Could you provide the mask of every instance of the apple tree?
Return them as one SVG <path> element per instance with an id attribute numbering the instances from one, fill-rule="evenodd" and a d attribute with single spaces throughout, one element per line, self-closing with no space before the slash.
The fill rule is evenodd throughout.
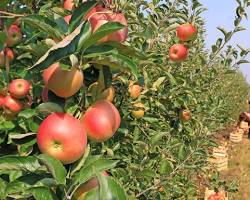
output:
<path id="1" fill-rule="evenodd" d="M 208 136 L 235 121 L 240 113 L 246 106 L 246 99 L 249 94 L 249 86 L 238 68 L 240 64 L 247 63 L 246 57 L 250 51 L 240 46 L 234 47 L 227 44 L 237 32 L 242 31 L 241 21 L 248 16 L 245 11 L 250 4 L 247 0 L 237 0 L 238 5 L 234 22 L 235 28 L 229 31 L 219 26 L 220 36 L 210 51 L 205 48 L 205 22 L 201 15 L 206 9 L 196 0 L 147 1 L 143 0 L 132 1 L 116 0 L 85 1 L 33 0 L 2 0 L 0 4 L 0 110 L 0 199 L 106 199 L 198 199 L 200 194 L 197 181 L 200 176 L 206 177 L 211 170 L 207 170 L 208 149 L 216 145 Z"/>

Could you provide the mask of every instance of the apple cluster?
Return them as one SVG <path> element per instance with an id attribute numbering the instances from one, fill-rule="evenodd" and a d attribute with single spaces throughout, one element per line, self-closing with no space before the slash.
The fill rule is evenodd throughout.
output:
<path id="1" fill-rule="evenodd" d="M 6 118 L 7 119 L 11 119 L 24 108 L 31 105 L 32 104 L 32 100 L 30 96 L 29 97 L 29 93 L 31 86 L 31 85 L 27 80 L 23 79 L 16 79 L 11 81 L 7 90 L 1 92 L 0 97 L 0 109 L 3 109 L 3 114 Z"/>
<path id="2" fill-rule="evenodd" d="M 88 14 L 85 16 L 85 20 L 87 20 L 90 22 L 92 31 L 93 33 L 97 31 L 101 26 L 109 22 L 118 22 L 125 26 L 123 29 L 114 32 L 102 38 L 99 42 L 100 43 L 106 42 L 109 41 L 115 41 L 121 43 L 125 42 L 127 38 L 128 34 L 128 24 L 126 19 L 123 13 L 119 12 L 115 12 L 112 10 L 106 7 L 101 5 L 98 5 L 91 10 L 90 10 Z M 65 0 L 64 3 L 64 9 L 71 10 L 75 8 L 73 0 Z M 71 15 L 67 15 L 69 16 L 65 16 L 64 20 L 69 24 L 70 23 Z M 105 2 L 108 4 L 111 4 L 112 2 L 113 1 L 109 0 Z"/>
<path id="3" fill-rule="evenodd" d="M 5 66 L 6 66 L 7 63 L 11 63 L 14 59 L 14 53 L 12 49 L 9 47 L 12 47 L 18 44 L 22 39 L 22 33 L 20 27 L 19 27 L 17 22 L 13 24 L 8 28 L 8 29 L 6 33 L 7 37 L 6 43 L 4 46 L 6 47 L 0 53 L 0 67 Z"/>
<path id="4" fill-rule="evenodd" d="M 169 57 L 171 61 L 178 62 L 182 62 L 186 60 L 188 56 L 188 48 L 182 43 L 187 42 L 193 40 L 196 36 L 197 35 L 197 31 L 194 25 L 187 23 L 188 24 L 183 24 L 177 27 L 176 32 L 176 34 L 179 39 L 181 43 L 177 44 L 175 44 L 169 48 Z"/>
<path id="5" fill-rule="evenodd" d="M 98 142 L 102 142 L 107 140 L 112 137 L 120 126 L 121 120 L 120 114 L 116 107 L 112 103 L 115 94 L 115 90 L 113 86 L 110 87 L 100 92 L 96 97 L 94 104 L 87 109 L 82 115 L 80 119 L 78 119 L 66 113 L 52 113 L 40 124 L 37 136 L 37 143 L 41 152 L 56 158 L 66 165 L 74 162 L 81 158 L 84 153 L 87 143 L 87 139 Z M 49 101 L 48 96 L 48 91 L 51 91 L 58 96 L 64 98 L 68 98 L 73 96 L 83 87 L 84 77 L 82 70 L 73 66 L 69 71 L 62 68 L 61 63 L 58 62 L 51 65 L 44 70 L 42 75 L 45 86 L 42 93 L 42 101 L 45 102 Z M 126 17 L 121 13 L 117 13 L 101 5 L 97 5 L 85 16 L 85 20 L 88 20 L 91 24 L 92 31 L 93 33 L 104 24 L 108 22 L 119 22 L 125 26 L 124 28 L 109 35 L 97 42 L 117 41 L 115 42 L 123 43 L 127 38 L 128 31 Z M 130 92 L 133 99 L 138 98 L 141 88 L 137 84 L 130 88 Z M 70 0 L 64 0 L 64 9 L 71 10 L 75 9 L 74 1 Z M 93 91 L 102 88 L 97 81 L 88 88 Z M 70 23 L 71 16 L 65 16 L 65 22 Z M 108 5 L 112 3 L 112 1 L 107 1 Z"/>

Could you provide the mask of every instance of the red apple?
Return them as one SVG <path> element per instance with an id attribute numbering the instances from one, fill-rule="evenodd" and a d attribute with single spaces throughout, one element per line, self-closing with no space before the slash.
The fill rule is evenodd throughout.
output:
<path id="1" fill-rule="evenodd" d="M 3 100 L 3 104 L 4 108 L 14 113 L 20 112 L 22 110 L 23 106 L 18 100 L 10 96 L 6 96 Z"/>
<path id="2" fill-rule="evenodd" d="M 80 121 L 72 116 L 68 114 L 64 113 L 53 113 L 48 116 L 40 125 L 38 130 L 37 139 L 37 143 L 39 148 L 42 153 L 47 154 L 59 160 L 65 164 L 69 164 L 74 162 L 81 158 L 84 153 L 87 143 L 87 136 L 84 128 Z"/>
<path id="3" fill-rule="evenodd" d="M 88 192 L 93 189 L 97 187 L 99 187 L 99 183 L 97 178 L 95 177 L 92 178 L 85 183 L 79 186 L 75 192 L 73 196 L 73 200 L 84 200 L 85 196 L 87 193 Z M 105 170 L 102 174 L 102 176 L 108 176 L 107 172 Z"/>
<path id="4" fill-rule="evenodd" d="M 112 14 L 107 14 L 108 18 L 110 22 L 118 22 L 125 26 L 123 29 L 116 31 L 113 33 L 109 35 L 109 41 L 115 41 L 120 43 L 124 43 L 126 40 L 128 36 L 128 24 L 126 19 L 123 13 L 114 13 Z"/>
<path id="5" fill-rule="evenodd" d="M 64 6 L 63 4 L 64 9 L 69 10 L 73 10 L 74 6 L 74 0 L 64 0 Z"/>
<path id="6" fill-rule="evenodd" d="M 14 59 L 14 53 L 12 49 L 8 48 L 5 49 L 6 54 L 6 58 L 7 57 L 9 62 L 12 62 Z"/>
<path id="7" fill-rule="evenodd" d="M 43 71 L 43 79 L 46 87 L 48 84 L 48 82 L 53 73 L 55 73 L 56 69 L 57 71 L 60 66 L 61 65 L 57 62 L 58 63 L 55 63 L 51 65 L 46 69 Z"/>
<path id="8" fill-rule="evenodd" d="M 184 122 L 186 122 L 190 120 L 191 116 L 191 112 L 188 110 L 181 110 L 180 115 L 180 119 Z"/>
<path id="9" fill-rule="evenodd" d="M 22 39 L 22 34 L 21 29 L 16 25 L 14 24 L 10 26 L 7 32 L 7 42 L 6 42 L 9 47 L 11 47 L 19 43 Z"/>
<path id="10" fill-rule="evenodd" d="M 67 98 L 74 95 L 81 88 L 83 84 L 83 75 L 82 71 L 74 67 L 72 67 L 70 71 L 62 69 L 59 63 L 56 63 L 45 69 L 43 73 L 43 77 L 45 84 L 46 87 L 60 97 Z"/>
<path id="11" fill-rule="evenodd" d="M 175 62 L 181 62 L 187 59 L 188 53 L 188 49 L 182 44 L 176 44 L 172 46 L 169 50 L 169 54 L 170 60 L 174 61 Z"/>
<path id="12" fill-rule="evenodd" d="M 96 6 L 90 10 L 86 16 L 85 15 L 85 20 L 91 20 L 91 18 L 97 15 L 97 16 L 100 15 L 104 14 L 108 12 L 112 12 L 113 11 L 109 10 L 106 8 L 100 5 L 98 5 Z"/>
<path id="13" fill-rule="evenodd" d="M 112 137 L 115 133 L 119 127 L 121 122 L 121 118 L 119 113 L 117 109 L 113 104 L 106 100 L 101 100 L 99 101 L 98 101 L 88 109 L 82 117 L 81 120 L 87 132 L 88 136 L 91 140 L 100 142 L 105 141 Z"/>
<path id="14" fill-rule="evenodd" d="M 139 97 L 141 92 L 141 87 L 138 85 L 130 85 L 129 88 L 130 97 L 133 99 L 135 99 Z"/>
<path id="15" fill-rule="evenodd" d="M 17 98 L 22 98 L 28 95 L 30 88 L 31 85 L 30 84 L 27 80 L 23 79 L 15 79 L 14 81 L 13 79 L 9 85 L 9 92 L 12 97 Z"/>
<path id="16" fill-rule="evenodd" d="M 99 5 L 94 8 L 86 15 L 85 19 L 89 20 L 91 24 L 92 30 L 92 32 L 94 32 L 98 30 L 99 27 L 108 22 L 118 22 L 124 25 L 125 26 L 124 28 L 113 33 L 101 39 L 99 42 L 114 41 L 121 43 L 125 42 L 126 38 L 127 40 L 128 32 L 128 26 L 127 21 L 125 17 L 122 13 L 114 13 L 113 11 Z"/>
<path id="17" fill-rule="evenodd" d="M 177 33 L 177 37 L 182 41 L 188 41 L 192 40 L 196 37 L 197 31 L 195 27 L 191 24 L 182 24 L 184 25 L 180 25 L 177 29 L 176 31 Z"/>

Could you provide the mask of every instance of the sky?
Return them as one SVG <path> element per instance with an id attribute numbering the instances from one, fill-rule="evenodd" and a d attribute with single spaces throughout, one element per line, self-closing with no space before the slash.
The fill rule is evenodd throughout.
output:
<path id="1" fill-rule="evenodd" d="M 207 40 L 207 47 L 210 48 L 215 42 L 218 37 L 222 37 L 222 33 L 218 30 L 217 29 L 218 26 L 222 26 L 226 28 L 227 31 L 232 30 L 234 26 L 233 23 L 235 14 L 235 10 L 238 4 L 237 4 L 236 0 L 200 0 L 200 1 L 208 10 L 204 12 L 203 16 L 206 22 L 206 26 L 207 34 L 206 38 Z M 249 21 L 245 20 L 242 24 L 243 27 L 247 28 L 247 30 L 242 32 L 239 32 L 234 35 L 230 44 L 236 46 L 234 45 L 238 44 L 245 48 L 250 48 L 250 9 L 248 8 L 247 12 L 249 16 Z M 240 69 L 246 77 L 247 80 L 250 84 L 250 63 L 248 64 L 242 65 Z M 249 54 L 248 59 L 250 62 L 250 56 Z"/>

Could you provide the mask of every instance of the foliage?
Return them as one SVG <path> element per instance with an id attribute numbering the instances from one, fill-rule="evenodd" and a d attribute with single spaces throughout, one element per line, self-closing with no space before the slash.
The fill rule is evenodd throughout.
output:
<path id="1" fill-rule="evenodd" d="M 15 48 L 16 59 L 10 66 L 10 73 L 3 68 L 0 69 L 0 87 L 3 91 L 11 79 L 24 78 L 32 82 L 32 95 L 33 103 L 31 107 L 20 112 L 14 120 L 10 121 L 0 116 L 0 199 L 70 199 L 77 187 L 96 175 L 100 184 L 100 189 L 91 190 L 86 199 L 134 199 L 197 199 L 197 188 L 195 181 L 196 174 L 205 173 L 204 168 L 207 164 L 207 149 L 215 144 L 208 139 L 208 135 L 236 120 L 239 114 L 246 107 L 246 99 L 249 94 L 249 86 L 238 69 L 240 64 L 249 62 L 245 60 L 250 50 L 239 47 L 226 46 L 234 34 L 245 29 L 240 26 L 241 19 L 246 18 L 245 10 L 250 2 L 238 0 L 234 30 L 228 31 L 220 27 L 222 34 L 210 51 L 205 48 L 205 34 L 204 21 L 201 15 L 206 9 L 196 0 L 190 1 L 185 0 L 153 1 L 149 3 L 143 0 L 131 1 L 115 1 L 117 7 L 125 13 L 129 24 L 129 38 L 125 44 L 110 42 L 102 44 L 96 43 L 102 37 L 122 28 L 120 23 L 109 23 L 102 26 L 96 33 L 92 34 L 89 22 L 79 20 L 97 3 L 91 1 L 79 6 L 74 12 L 69 27 L 62 18 L 71 12 L 63 9 L 61 1 L 42 1 L 6 0 L 0 2 L 0 9 L 25 16 L 19 18 L 24 38 Z M 103 90 L 111 85 L 115 87 L 116 93 L 114 102 L 122 117 L 122 124 L 114 137 L 103 143 L 89 142 L 89 148 L 82 159 L 76 163 L 64 166 L 57 160 L 39 152 L 36 142 L 36 135 L 40 122 L 52 111 L 63 111 L 80 118 L 82 112 L 95 102 L 95 97 L 89 92 L 88 87 L 98 80 Z M 66 70 L 76 63 L 84 71 L 85 85 L 74 97 L 66 99 L 60 98 L 49 92 L 49 103 L 42 103 L 41 94 L 43 87 L 41 72 L 51 64 L 60 60 Z M 169 62 L 168 51 L 169 47 L 178 42 L 175 32 L 176 26 L 188 22 L 193 23 L 199 31 L 196 40 L 185 43 L 189 48 L 189 59 L 182 63 Z M 141 102 L 145 104 L 146 115 L 141 119 L 134 119 L 130 115 L 134 102 Z M 136 100 L 129 98 L 128 88 L 131 81 L 143 86 L 142 96 Z M 180 108 L 190 109 L 192 117 L 189 122 L 182 122 L 179 118 Z M 2 14 L 1 25 L 3 30 L 16 20 L 13 16 Z M 112 177 L 103 178 L 100 174 L 104 170 L 108 170 Z M 52 39 L 60 40 L 56 45 Z M 4 41 L 4 32 L 0 42 Z"/>

